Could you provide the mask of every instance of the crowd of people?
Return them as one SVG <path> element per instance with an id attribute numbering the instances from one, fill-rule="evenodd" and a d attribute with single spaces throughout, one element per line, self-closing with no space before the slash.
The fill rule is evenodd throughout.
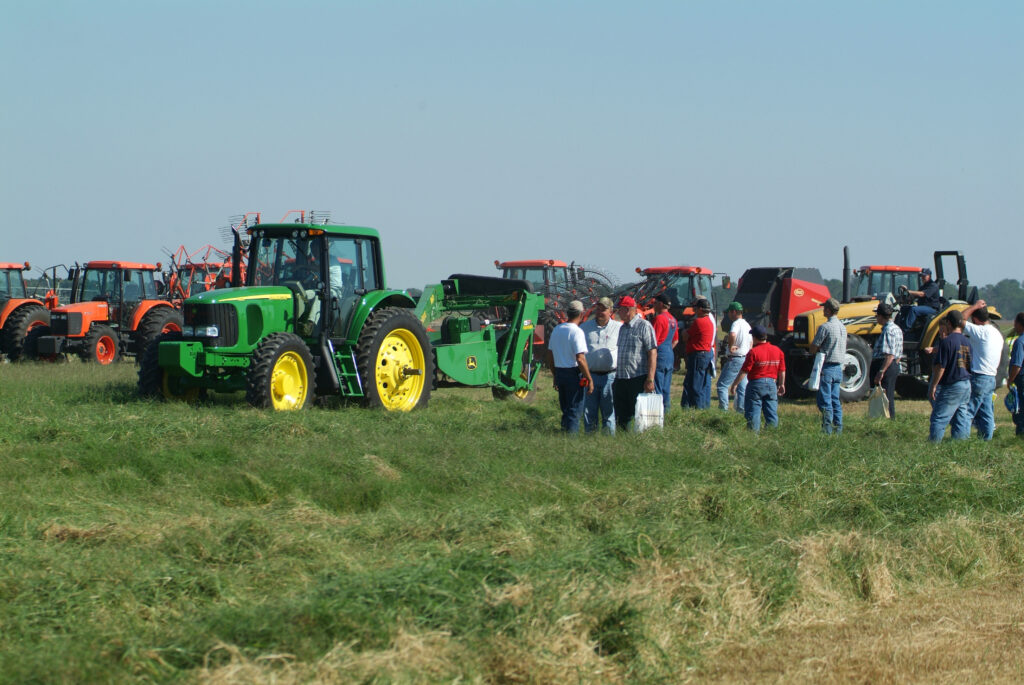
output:
<path id="1" fill-rule="evenodd" d="M 685 373 L 680 403 L 683 409 L 710 409 L 712 381 L 717 376 L 718 409 L 744 413 L 748 428 L 757 433 L 763 425 L 778 427 L 778 398 L 786 394 L 786 357 L 780 348 L 769 341 L 766 328 L 746 322 L 740 302 L 729 303 L 723 327 L 727 327 L 720 370 L 715 366 L 717 327 L 709 300 L 700 296 L 692 304 L 694 316 L 684 330 L 669 309 L 670 300 L 663 295 L 656 298 L 651 322 L 639 314 L 635 299 L 626 295 L 616 303 L 607 297 L 601 298 L 585 322 L 583 302 L 573 301 L 567 308 L 567 321 L 556 327 L 548 340 L 547 355 L 562 413 L 561 429 L 570 433 L 626 430 L 634 418 L 636 402 L 640 393 L 658 393 L 668 415 L 677 347 L 682 344 Z M 995 427 L 994 393 L 997 373 L 1005 343 L 999 329 L 991 323 L 984 299 L 961 310 L 950 310 L 939 320 L 940 337 L 934 347 L 925 348 L 933 363 L 927 395 L 930 401 L 929 440 L 941 442 L 948 426 L 952 439 L 967 439 L 973 426 L 981 440 L 992 440 Z M 810 344 L 810 353 L 817 356 L 808 387 L 815 392 L 823 434 L 841 434 L 843 429 L 842 383 L 848 331 L 838 317 L 841 305 L 831 297 L 822 306 L 826 318 Z M 874 343 L 869 374 L 871 384 L 884 390 L 889 418 L 896 418 L 895 388 L 903 354 L 904 330 L 893 321 L 893 306 L 883 301 L 873 310 L 881 330 Z M 1012 394 L 1024 401 L 1024 311 L 1013 320 L 1016 339 L 1010 352 L 1008 382 Z M 922 291 L 914 292 L 920 304 L 910 309 L 914 318 L 934 316 L 938 310 L 928 311 L 929 281 L 925 280 Z M 1012 413 L 1017 435 L 1024 437 L 1024 411 Z"/>

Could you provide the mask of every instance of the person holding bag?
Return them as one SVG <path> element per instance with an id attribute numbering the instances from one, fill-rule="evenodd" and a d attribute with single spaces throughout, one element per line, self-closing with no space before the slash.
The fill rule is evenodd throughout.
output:
<path id="1" fill-rule="evenodd" d="M 892 321 L 893 307 L 886 303 L 880 303 L 875 310 L 876 321 L 882 328 L 882 332 L 876 339 L 874 343 L 870 371 L 870 377 L 873 386 L 882 386 L 888 403 L 888 418 L 895 419 L 895 384 L 900 372 L 900 360 L 903 354 L 903 331 Z"/>
<path id="2" fill-rule="evenodd" d="M 655 375 L 657 360 L 657 345 L 653 326 L 645 319 L 637 314 L 637 306 L 633 297 L 627 295 L 622 297 L 617 304 L 617 314 L 622 323 L 618 334 L 616 376 L 613 388 L 614 410 L 617 427 L 625 431 L 634 417 L 637 397 L 642 392 L 651 393 L 655 391 Z"/>

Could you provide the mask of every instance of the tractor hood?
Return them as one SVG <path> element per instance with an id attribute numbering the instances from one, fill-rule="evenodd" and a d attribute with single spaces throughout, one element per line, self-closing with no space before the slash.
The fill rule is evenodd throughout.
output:
<path id="1" fill-rule="evenodd" d="M 204 304 L 239 303 L 266 301 L 285 301 L 293 299 L 292 291 L 283 286 L 253 286 L 249 287 L 228 288 L 207 291 L 191 296 L 185 303 Z"/>

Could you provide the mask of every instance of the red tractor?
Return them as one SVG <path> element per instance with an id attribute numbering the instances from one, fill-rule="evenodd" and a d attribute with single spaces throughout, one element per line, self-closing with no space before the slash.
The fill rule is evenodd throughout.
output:
<path id="1" fill-rule="evenodd" d="M 0 351 L 11 361 L 17 361 L 25 358 L 25 343 L 31 331 L 50 324 L 50 310 L 58 305 L 55 291 L 50 290 L 42 300 L 29 296 L 23 274 L 31 267 L 27 261 L 22 264 L 12 263 L 0 263 Z"/>
<path id="2" fill-rule="evenodd" d="M 655 297 L 665 293 L 671 301 L 670 309 L 682 326 L 688 325 L 693 316 L 692 302 L 699 297 L 705 297 L 711 304 L 713 313 L 717 316 L 719 308 L 713 294 L 713 276 L 722 276 L 722 288 L 728 289 L 732 286 L 729 277 L 706 268 L 697 266 L 668 266 L 660 267 L 637 268 L 636 272 L 645 278 L 641 282 L 621 287 L 615 296 L 630 295 L 636 300 L 639 312 L 645 317 L 652 312 Z"/>
<path id="3" fill-rule="evenodd" d="M 40 326 L 32 331 L 27 347 L 39 358 L 54 358 L 63 353 L 77 353 L 83 360 L 103 364 L 114 363 L 124 354 L 139 355 L 153 339 L 163 333 L 182 331 L 183 315 L 166 299 L 161 298 L 155 279 L 161 265 L 114 261 L 90 261 L 82 268 L 77 267 L 71 270 L 73 285 L 71 304 L 55 308 L 50 314 L 50 326 Z"/>
<path id="4" fill-rule="evenodd" d="M 535 329 L 534 345 L 542 348 L 551 330 L 566 319 L 565 309 L 572 300 L 582 300 L 586 311 L 601 297 L 611 296 L 615 288 L 612 278 L 598 270 L 554 259 L 503 261 L 495 260 L 494 264 L 502 273 L 503 278 L 527 281 L 533 286 L 533 292 L 543 293 L 545 297 L 545 309 L 541 312 L 539 324 Z M 543 350 L 537 355 L 543 358 Z"/>

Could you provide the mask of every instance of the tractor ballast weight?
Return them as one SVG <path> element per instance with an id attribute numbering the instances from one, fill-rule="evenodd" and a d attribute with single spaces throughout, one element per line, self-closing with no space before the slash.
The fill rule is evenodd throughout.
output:
<path id="1" fill-rule="evenodd" d="M 531 337 L 544 297 L 531 292 L 528 283 L 486 277 L 457 275 L 424 289 L 417 301 L 404 292 L 387 288 L 378 232 L 372 228 L 318 224 L 259 224 L 246 229 L 250 239 L 245 286 L 203 292 L 185 301 L 183 332 L 162 337 L 146 350 L 138 375 L 141 395 L 189 400 L 205 392 L 246 392 L 247 401 L 254 406 L 286 410 L 306 407 L 317 397 L 355 398 L 367 405 L 405 412 L 426 405 L 438 374 L 464 385 L 485 386 L 522 397 L 533 388 L 536 376 Z M 487 311 L 487 319 L 473 313 Z"/>
<path id="2" fill-rule="evenodd" d="M 842 402 L 860 401 L 868 395 L 871 381 L 869 377 L 872 346 L 882 330 L 876 321 L 875 308 L 885 300 L 895 306 L 893 321 L 898 321 L 900 309 L 914 305 L 911 297 L 898 295 L 900 285 L 904 285 L 913 290 L 919 289 L 921 267 L 885 265 L 864 266 L 853 272 L 849 267 L 849 252 L 844 247 L 844 297 L 849 301 L 841 303 L 837 316 L 847 330 L 847 353 L 843 365 L 843 378 L 840 391 Z M 943 291 L 946 285 L 943 263 L 947 258 L 955 261 L 957 273 L 955 292 L 951 292 L 936 315 L 924 322 L 922 327 L 904 332 L 904 356 L 896 386 L 899 394 L 910 397 L 924 397 L 931 371 L 931 355 L 926 351 L 938 341 L 940 320 L 951 310 L 964 310 L 977 299 L 977 292 L 968 285 L 965 255 L 958 251 L 936 251 L 933 255 L 936 281 Z M 788 375 L 797 387 L 808 378 L 813 360 L 808 349 L 818 329 L 826 320 L 822 309 L 818 308 L 797 316 L 791 345 L 786 346 Z M 998 320 L 1002 316 L 990 305 L 988 309 L 991 320 Z M 1000 380 L 1005 376 L 1005 359 L 996 377 Z"/>

